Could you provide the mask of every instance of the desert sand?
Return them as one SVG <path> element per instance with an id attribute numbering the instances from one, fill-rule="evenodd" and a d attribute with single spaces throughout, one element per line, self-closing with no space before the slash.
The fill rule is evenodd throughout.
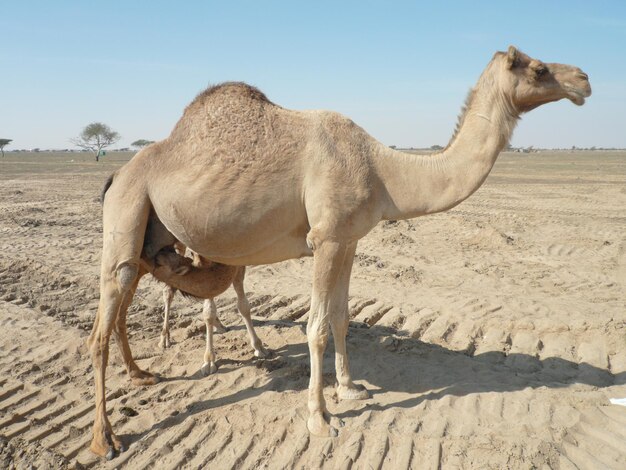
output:
<path id="1" fill-rule="evenodd" d="M 205 336 L 200 302 L 177 296 L 173 305 L 172 348 L 158 349 L 163 309 L 161 285 L 146 275 L 129 310 L 130 343 L 140 366 L 161 375 L 163 380 L 153 387 L 133 387 L 128 380 L 115 344 L 107 371 L 108 406 L 113 427 L 129 448 L 109 463 L 89 453 L 94 404 L 92 367 L 84 344 L 96 312 L 101 238 L 100 190 L 108 174 L 128 160 L 128 155 L 110 153 L 98 164 L 85 154 L 8 154 L 0 162 L 0 466 L 111 468 L 366 468 L 569 469 L 626 468 L 626 407 L 610 405 L 609 398 L 626 396 L 626 152 L 542 152 L 530 154 L 503 154 L 483 187 L 466 202 L 446 213 L 413 220 L 382 223 L 359 243 L 352 277 L 348 345 L 353 377 L 372 392 L 369 401 L 338 401 L 335 396 L 332 340 L 325 355 L 326 399 L 340 433 L 334 440 L 308 436 L 306 399 L 309 367 L 305 330 L 309 300 L 311 259 L 305 259 L 249 268 L 246 285 L 258 334 L 273 356 L 256 360 L 237 312 L 232 289 L 218 299 L 219 317 L 231 330 L 216 336 L 219 371 L 212 376 L 201 376 Z"/>

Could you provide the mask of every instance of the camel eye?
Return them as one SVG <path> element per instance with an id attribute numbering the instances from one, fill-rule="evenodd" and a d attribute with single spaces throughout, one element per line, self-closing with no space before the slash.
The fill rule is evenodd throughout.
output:
<path id="1" fill-rule="evenodd" d="M 548 72 L 546 67 L 540 67 L 535 70 L 535 73 L 538 78 L 544 77 L 543 76 Z"/>

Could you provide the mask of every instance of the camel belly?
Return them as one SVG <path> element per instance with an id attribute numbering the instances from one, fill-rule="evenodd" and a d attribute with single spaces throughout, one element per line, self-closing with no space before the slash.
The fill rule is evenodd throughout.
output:
<path id="1" fill-rule="evenodd" d="M 199 198 L 179 192 L 152 201 L 154 209 L 159 219 L 174 236 L 194 251 L 211 260 L 234 265 L 266 264 L 309 255 L 310 251 L 306 244 L 306 238 L 309 228 L 303 207 L 299 204 L 257 197 L 251 193 L 249 198 L 240 199 L 234 198 L 230 199 L 223 194 L 218 196 L 205 193 Z"/>
<path id="2" fill-rule="evenodd" d="M 232 265 L 257 265 L 273 263 L 305 256 L 311 256 L 312 252 L 306 243 L 306 235 L 289 235 L 274 239 L 270 242 L 266 239 L 256 239 L 247 237 L 239 238 L 235 237 L 225 240 L 220 236 L 201 238 L 189 238 L 185 235 L 189 232 L 184 230 L 179 233 L 173 232 L 174 236 L 195 252 L 212 261 Z M 251 230 L 249 234 L 254 234 L 255 230 Z"/>
<path id="3" fill-rule="evenodd" d="M 210 260 L 229 265 L 244 266 L 270 264 L 290 259 L 300 258 L 306 256 L 312 256 L 312 251 L 307 245 L 304 238 L 297 238 L 285 237 L 270 245 L 264 247 L 258 251 L 248 253 L 244 255 L 225 257 L 221 255 L 215 250 L 210 247 L 206 250 L 201 247 L 197 247 L 203 255 Z"/>
<path id="4" fill-rule="evenodd" d="M 190 248 L 208 259 L 228 264 L 242 265 L 271 263 L 310 255 L 305 239 L 310 228 L 303 200 L 301 179 L 296 168 L 288 160 L 280 159 L 273 163 L 249 160 L 241 156 L 233 156 L 232 162 L 215 157 L 211 159 L 198 158 L 184 168 L 174 167 L 150 175 L 148 188 L 149 198 L 159 219 L 174 236 Z"/>

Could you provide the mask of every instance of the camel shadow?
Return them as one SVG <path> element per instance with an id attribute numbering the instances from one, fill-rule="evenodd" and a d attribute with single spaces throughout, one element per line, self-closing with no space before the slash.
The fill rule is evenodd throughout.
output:
<path id="1" fill-rule="evenodd" d="M 520 391 L 529 388 L 535 389 L 542 387 L 553 389 L 565 388 L 575 384 L 585 385 L 599 389 L 616 385 L 626 384 L 626 371 L 614 374 L 607 370 L 584 362 L 577 362 L 557 357 L 538 358 L 534 355 L 518 353 L 505 354 L 501 352 L 491 351 L 476 355 L 449 349 L 439 345 L 426 343 L 412 338 L 394 336 L 392 341 L 372 345 L 371 357 L 352 361 L 353 378 L 380 387 L 371 391 L 372 403 L 360 408 L 339 413 L 336 417 L 345 418 L 355 417 L 366 411 L 381 411 L 393 408 L 413 408 L 425 401 L 442 399 L 447 396 L 463 397 L 470 394 L 495 392 L 500 393 Z M 376 395 L 389 392 L 400 392 L 416 396 L 390 403 L 377 403 Z M 369 333 L 356 333 L 378 337 L 382 334 L 391 334 L 393 330 L 374 326 Z M 388 366 L 382 368 L 372 356 L 380 356 L 378 362 L 388 362 Z"/>
<path id="2" fill-rule="evenodd" d="M 347 340 L 353 378 L 357 383 L 366 381 L 371 397 L 364 405 L 338 414 L 337 418 L 353 418 L 367 411 L 381 411 L 393 408 L 412 408 L 427 400 L 438 400 L 446 396 L 464 396 L 469 394 L 494 392 L 501 393 L 543 387 L 559 389 L 578 384 L 602 388 L 626 383 L 626 372 L 615 374 L 586 363 L 578 363 L 557 357 L 538 358 L 532 355 L 515 353 L 506 355 L 500 352 L 490 352 L 474 355 L 423 342 L 414 338 L 398 336 L 395 330 L 375 325 L 371 328 L 350 328 Z M 163 430 L 181 423 L 197 414 L 260 396 L 267 392 L 303 391 L 308 387 L 309 367 L 308 346 L 306 341 L 287 345 L 274 351 L 269 358 L 240 361 L 225 359 L 218 361 L 220 369 L 217 373 L 228 373 L 239 367 L 255 367 L 266 370 L 268 380 L 261 386 L 239 390 L 230 395 L 198 401 L 188 405 L 185 411 L 165 418 L 142 433 L 121 435 L 125 442 L 131 443 L 156 430 Z M 324 386 L 334 385 L 334 343 L 330 341 L 324 357 Z M 416 395 L 399 401 L 379 400 L 376 397 L 390 392 Z M 163 378 L 164 382 L 209 379 L 197 372 L 190 376 Z M 275 322 L 260 322 L 269 325 Z"/>

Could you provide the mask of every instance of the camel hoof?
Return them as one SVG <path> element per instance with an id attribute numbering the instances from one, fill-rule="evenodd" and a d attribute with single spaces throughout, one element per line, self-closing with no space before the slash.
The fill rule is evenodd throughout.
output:
<path id="1" fill-rule="evenodd" d="M 219 326 L 215 326 L 214 330 L 216 333 L 223 334 L 229 331 L 229 328 L 223 325 Z"/>
<path id="2" fill-rule="evenodd" d="M 159 383 L 159 378 L 157 375 L 141 370 L 131 372 L 130 376 L 132 384 L 136 386 L 140 386 L 153 385 Z"/>
<path id="3" fill-rule="evenodd" d="M 90 445 L 90 450 L 95 454 L 105 458 L 108 460 L 112 460 L 115 456 L 117 452 L 122 452 L 126 450 L 120 440 L 112 433 L 104 433 L 104 435 L 100 434 L 100 439 L 97 438 L 95 433 Z"/>
<path id="4" fill-rule="evenodd" d="M 310 433 L 315 436 L 320 437 L 338 437 L 338 430 L 329 424 L 328 420 L 325 418 L 323 413 L 318 411 L 311 414 L 307 422 L 307 427 Z"/>
<path id="5" fill-rule="evenodd" d="M 254 354 L 255 357 L 263 359 L 266 358 L 268 358 L 270 354 L 269 351 L 262 346 L 261 346 L 257 349 L 255 349 Z"/>
<path id="6" fill-rule="evenodd" d="M 162 336 L 161 337 L 159 343 L 159 347 L 163 349 L 166 349 L 170 347 L 171 343 L 169 338 Z"/>
<path id="7" fill-rule="evenodd" d="M 111 440 L 113 444 L 114 449 L 119 453 L 123 453 L 126 449 L 124 445 L 120 439 L 114 434 L 111 434 Z"/>
<path id="8" fill-rule="evenodd" d="M 208 376 L 217 372 L 218 368 L 216 364 L 214 363 L 210 363 L 206 362 L 201 366 L 201 371 L 204 376 Z"/>
<path id="9" fill-rule="evenodd" d="M 341 385 L 337 386 L 337 394 L 340 399 L 345 400 L 364 400 L 370 398 L 370 395 L 368 391 L 365 387 L 356 384 L 352 384 L 352 387 Z"/>

